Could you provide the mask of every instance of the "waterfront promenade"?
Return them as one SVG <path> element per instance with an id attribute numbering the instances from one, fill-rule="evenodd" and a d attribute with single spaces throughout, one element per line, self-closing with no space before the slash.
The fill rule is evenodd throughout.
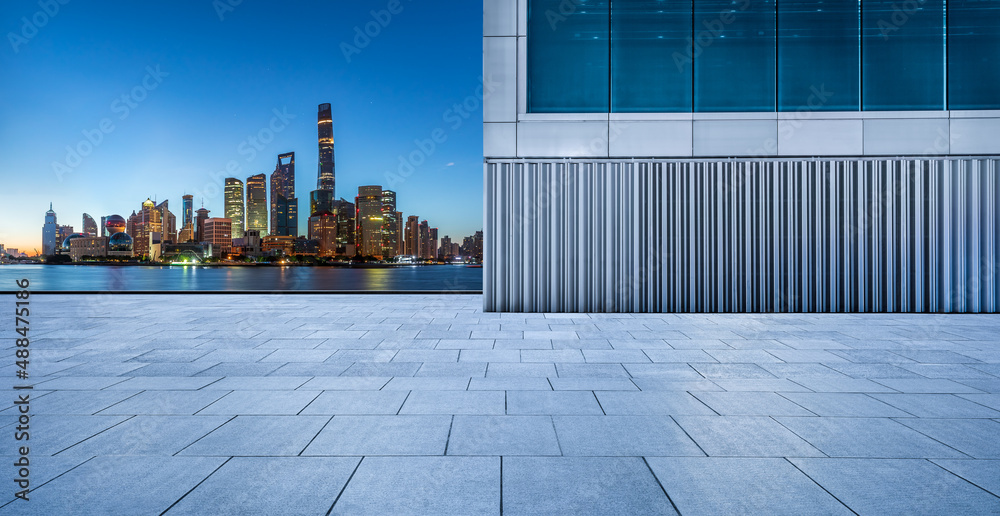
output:
<path id="1" fill-rule="evenodd" d="M 996 315 L 484 314 L 480 295 L 36 295 L 31 297 L 30 442 L 16 442 L 15 359 L 13 328 L 3 328 L 5 364 L 0 370 L 6 398 L 0 418 L 4 514 L 679 514 L 996 514 L 1000 509 L 1000 321 Z M 30 445 L 30 501 L 15 500 L 15 463 L 20 445 Z M 13 313 L 14 295 L 4 295 L 0 309 Z"/>

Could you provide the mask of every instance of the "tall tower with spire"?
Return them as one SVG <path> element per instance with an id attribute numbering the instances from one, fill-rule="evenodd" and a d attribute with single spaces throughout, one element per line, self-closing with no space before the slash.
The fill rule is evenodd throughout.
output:
<path id="1" fill-rule="evenodd" d="M 335 161 L 333 127 L 331 103 L 319 104 L 318 117 L 318 137 L 319 157 L 317 190 L 328 190 L 335 192 Z M 331 193 L 331 198 L 335 194 Z"/>
<path id="2" fill-rule="evenodd" d="M 56 213 L 53 210 L 52 204 L 50 201 L 50 207 L 45 216 L 45 221 L 43 227 L 43 231 L 42 254 L 46 255 L 50 255 L 54 254 L 57 247 L 57 235 L 58 229 Z"/>

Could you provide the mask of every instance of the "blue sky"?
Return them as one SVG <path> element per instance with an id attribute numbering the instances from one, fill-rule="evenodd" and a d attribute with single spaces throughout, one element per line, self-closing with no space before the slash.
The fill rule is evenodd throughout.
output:
<path id="1" fill-rule="evenodd" d="M 296 188 L 302 211 L 307 211 L 309 191 L 315 189 L 317 169 L 316 115 L 318 103 L 331 102 L 335 121 L 337 196 L 353 200 L 359 185 L 379 184 L 397 191 L 399 209 L 406 216 L 417 215 L 456 240 L 482 228 L 482 117 L 477 96 L 481 73 L 482 3 L 468 0 L 340 0 L 279 2 L 252 0 L 190 0 L 131 3 L 45 0 L 0 3 L 0 67 L 4 72 L 0 92 L 0 243 L 29 252 L 40 246 L 43 217 L 51 200 L 60 222 L 81 230 L 81 215 L 131 214 L 148 197 L 170 200 L 172 211 L 179 215 L 182 194 L 190 193 L 216 216 L 223 216 L 222 179 L 272 172 L 279 153 L 296 152 Z M 45 1 L 60 5 L 54 16 L 42 11 Z M 399 174 L 401 160 L 417 165 Z M 436 130 L 441 143 L 427 144 Z"/>

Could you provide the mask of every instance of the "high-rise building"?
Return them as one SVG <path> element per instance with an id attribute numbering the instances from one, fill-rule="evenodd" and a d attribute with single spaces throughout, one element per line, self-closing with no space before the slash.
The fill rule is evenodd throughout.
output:
<path id="1" fill-rule="evenodd" d="M 355 221 L 356 213 L 355 205 L 342 199 L 334 203 L 334 212 L 337 221 L 336 254 L 340 256 L 352 256 L 356 255 L 356 225 Z"/>
<path id="2" fill-rule="evenodd" d="M 318 121 L 318 134 L 319 156 L 317 190 L 330 190 L 331 200 L 335 193 L 335 165 L 334 142 L 332 114 L 331 106 L 329 103 L 319 104 Z"/>
<path id="3" fill-rule="evenodd" d="M 200 243 L 204 241 L 205 234 L 204 231 L 204 223 L 208 218 L 210 211 L 201 206 L 196 212 L 196 219 L 194 226 L 195 231 L 194 236 L 196 242 Z"/>
<path id="4" fill-rule="evenodd" d="M 162 234 L 161 239 L 163 243 L 173 243 L 176 239 L 177 235 L 176 222 L 176 217 L 169 209 L 169 204 L 168 199 L 156 205 L 156 209 L 160 212 L 160 217 L 162 224 Z"/>
<path id="5" fill-rule="evenodd" d="M 431 259 L 430 248 L 430 230 L 427 219 L 420 222 L 418 227 L 419 257 L 423 259 Z"/>
<path id="6" fill-rule="evenodd" d="M 311 217 L 322 212 L 333 212 L 334 194 L 333 190 L 323 189 L 311 191 L 310 194 L 310 209 L 309 216 Z"/>
<path id="7" fill-rule="evenodd" d="M 396 207 L 396 192 L 389 190 L 382 190 L 382 256 L 388 258 L 395 257 L 397 253 L 399 240 L 400 236 L 398 232 L 398 223 Z"/>
<path id="8" fill-rule="evenodd" d="M 52 204 L 50 201 L 50 209 L 46 212 L 44 222 L 42 234 L 42 255 L 50 255 L 54 254 L 61 240 L 58 239 L 57 215 L 52 208 Z"/>
<path id="9" fill-rule="evenodd" d="M 56 252 L 58 253 L 64 249 L 64 244 L 67 238 L 74 234 L 74 230 L 73 226 L 65 225 L 58 225 L 56 232 Z"/>
<path id="10" fill-rule="evenodd" d="M 272 174 L 270 184 L 271 190 L 270 194 L 271 202 L 271 226 L 270 235 L 298 237 L 298 204 L 295 192 L 295 154 L 292 152 L 279 155 L 275 171 Z"/>
<path id="11" fill-rule="evenodd" d="M 183 210 L 182 217 L 182 227 L 187 226 L 193 224 L 194 211 L 193 210 L 193 195 L 188 194 L 182 197 L 182 205 Z"/>
<path id="12" fill-rule="evenodd" d="M 483 254 L 483 242 L 484 238 L 483 231 L 478 231 L 474 233 L 473 242 L 473 251 L 472 255 L 474 259 L 478 262 L 482 262 L 484 257 Z"/>
<path id="13" fill-rule="evenodd" d="M 231 253 L 233 240 L 232 233 L 232 221 L 227 218 L 208 218 L 203 221 L 203 226 L 204 236 L 201 242 L 209 242 L 212 246 L 212 253 L 213 257 L 218 258 Z"/>
<path id="14" fill-rule="evenodd" d="M 484 4 L 484 76 L 493 78 L 483 104 L 485 216 L 484 307 L 487 311 L 570 312 L 1000 312 L 1000 239 L 981 246 L 983 227 L 997 227 L 996 201 L 983 202 L 1000 177 L 1000 53 L 997 1 L 911 2 L 912 8 L 891 1 L 819 2 L 806 1 L 714 2 L 491 0 Z M 510 253 L 544 243 L 547 252 Z"/>
<path id="15" fill-rule="evenodd" d="M 82 222 L 83 232 L 88 234 L 90 236 L 99 236 L 98 233 L 97 223 L 93 217 L 86 213 L 83 213 L 82 218 Z"/>
<path id="16" fill-rule="evenodd" d="M 382 229 L 383 225 L 382 198 L 382 186 L 361 186 L 355 203 L 356 211 L 356 241 L 358 253 L 364 256 L 371 256 L 379 258 L 383 257 L 383 242 Z"/>
<path id="17" fill-rule="evenodd" d="M 244 224 L 244 215 L 245 211 L 244 198 L 244 185 L 241 180 L 234 178 L 226 178 L 224 190 L 224 211 L 225 217 L 231 220 L 231 229 L 233 238 L 243 238 L 245 229 Z"/>
<path id="18" fill-rule="evenodd" d="M 246 229 L 252 229 L 258 231 L 261 237 L 267 236 L 268 230 L 267 178 L 265 174 L 258 174 L 247 178 L 246 183 Z"/>
<path id="19" fill-rule="evenodd" d="M 449 235 L 445 235 L 441 240 L 440 247 L 438 253 L 438 258 L 443 260 L 446 256 L 451 255 L 452 243 Z"/>
<path id="20" fill-rule="evenodd" d="M 395 212 L 396 225 L 397 243 L 394 255 L 401 255 L 405 254 L 405 245 L 406 235 L 404 231 L 404 223 L 403 212 L 399 211 Z"/>
<path id="21" fill-rule="evenodd" d="M 408 217 L 405 228 L 405 245 L 404 254 L 407 255 L 419 257 L 420 256 L 419 233 L 419 217 L 414 215 Z"/>
<path id="22" fill-rule="evenodd" d="M 133 256 L 141 258 L 151 256 L 156 253 L 151 253 L 151 244 L 157 235 L 162 235 L 163 228 L 162 213 L 150 198 L 143 202 L 140 212 L 134 213 L 132 222 Z"/>
<path id="23" fill-rule="evenodd" d="M 428 254 L 429 258 L 436 260 L 438 259 L 438 228 L 429 228 L 429 243 Z"/>

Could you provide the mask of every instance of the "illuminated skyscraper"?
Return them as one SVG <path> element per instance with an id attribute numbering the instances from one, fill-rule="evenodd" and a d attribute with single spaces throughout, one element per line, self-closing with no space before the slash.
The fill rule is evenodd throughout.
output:
<path id="1" fill-rule="evenodd" d="M 227 218 L 207 218 L 201 223 L 203 234 L 202 241 L 212 243 L 212 255 L 217 258 L 232 253 L 232 221 Z"/>
<path id="2" fill-rule="evenodd" d="M 405 254 L 405 238 L 403 213 L 400 211 L 395 212 L 396 226 L 397 244 L 396 246 L 395 255 L 401 255 Z"/>
<path id="3" fill-rule="evenodd" d="M 182 197 L 183 201 L 182 227 L 193 223 L 193 195 L 185 195 Z"/>
<path id="4" fill-rule="evenodd" d="M 356 201 L 356 229 L 358 253 L 365 256 L 383 257 L 383 250 L 382 227 L 383 223 L 382 208 L 382 186 L 361 186 Z"/>
<path id="5" fill-rule="evenodd" d="M 57 233 L 58 229 L 57 224 L 57 217 L 52 208 L 52 204 L 50 201 L 50 208 L 45 215 L 45 221 L 43 227 L 43 231 L 42 254 L 47 255 L 54 254 L 57 247 L 57 242 L 61 242 L 57 238 Z"/>
<path id="6" fill-rule="evenodd" d="M 429 247 L 430 233 L 430 229 L 427 221 L 423 220 L 418 227 L 418 233 L 419 251 L 418 255 L 420 258 L 427 259 L 431 258 Z"/>
<path id="7" fill-rule="evenodd" d="M 98 230 L 97 225 L 95 219 L 85 212 L 82 216 L 82 222 L 83 232 L 88 234 L 91 236 L 98 236 Z"/>
<path id="8" fill-rule="evenodd" d="M 169 202 L 170 201 L 166 200 L 156 205 L 156 209 L 160 212 L 161 223 L 162 221 L 161 238 L 162 242 L 167 243 L 171 243 L 175 242 L 177 236 L 176 217 L 168 208 Z"/>
<path id="9" fill-rule="evenodd" d="M 271 227 L 270 236 L 298 236 L 298 205 L 295 193 L 295 163 L 294 152 L 279 155 L 277 165 L 270 182 L 271 190 Z"/>
<path id="10" fill-rule="evenodd" d="M 155 233 L 162 233 L 163 222 L 162 221 L 162 213 L 151 199 L 147 199 L 143 204 L 140 212 L 136 213 L 133 220 L 133 256 L 138 257 L 143 257 L 150 256 L 151 235 Z"/>
<path id="11" fill-rule="evenodd" d="M 355 205 L 343 199 L 334 202 L 334 213 L 337 219 L 336 255 L 345 256 L 354 256 L 356 253 L 356 227 L 355 220 L 356 214 Z"/>
<path id="12" fill-rule="evenodd" d="M 310 217 L 314 216 L 322 212 L 333 212 L 334 196 L 333 190 L 321 189 L 310 192 L 310 208 L 309 213 Z"/>
<path id="13" fill-rule="evenodd" d="M 235 178 L 225 178 L 224 205 L 224 213 L 226 218 L 231 220 L 231 232 L 233 238 L 243 238 L 244 234 L 244 215 L 245 211 L 244 196 L 244 187 L 243 182 Z"/>
<path id="14" fill-rule="evenodd" d="M 382 256 L 387 257 L 394 257 L 397 253 L 398 243 L 400 235 L 398 233 L 398 223 L 396 207 L 396 192 L 389 190 L 384 190 L 382 193 L 382 226 L 381 230 L 382 234 Z"/>
<path id="15" fill-rule="evenodd" d="M 436 261 L 438 257 L 438 228 L 429 228 L 428 257 Z"/>
<path id="16" fill-rule="evenodd" d="M 405 247 L 404 254 L 412 256 L 420 257 L 419 236 L 419 217 L 414 215 L 408 217 L 405 229 Z"/>
<path id="17" fill-rule="evenodd" d="M 318 124 L 319 165 L 317 187 L 318 190 L 329 190 L 332 199 L 335 191 L 335 161 L 333 127 L 331 105 L 327 103 L 319 104 Z"/>
<path id="18" fill-rule="evenodd" d="M 259 231 L 262 238 L 267 235 L 268 229 L 267 179 L 265 174 L 259 174 L 247 178 L 246 183 L 246 229 Z"/>

